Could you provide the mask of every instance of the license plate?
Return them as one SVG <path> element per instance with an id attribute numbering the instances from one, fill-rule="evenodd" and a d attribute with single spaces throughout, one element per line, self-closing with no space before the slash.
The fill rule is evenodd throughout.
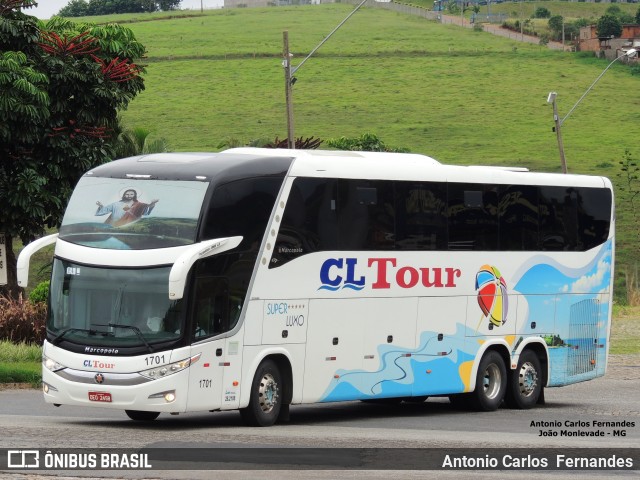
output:
<path id="1" fill-rule="evenodd" d="M 102 402 L 111 403 L 112 401 L 112 397 L 110 393 L 106 392 L 89 392 L 88 395 L 90 401 L 97 402 Z"/>

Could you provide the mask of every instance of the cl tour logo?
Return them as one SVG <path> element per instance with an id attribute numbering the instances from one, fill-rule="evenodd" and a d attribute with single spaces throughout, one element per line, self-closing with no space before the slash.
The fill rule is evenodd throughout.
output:
<path id="1" fill-rule="evenodd" d="M 397 258 L 367 258 L 365 267 L 358 264 L 358 258 L 329 258 L 322 265 L 320 269 L 320 279 L 321 285 L 317 290 L 324 290 L 335 291 L 345 289 L 360 291 L 370 284 L 372 289 L 388 289 L 397 287 L 407 289 L 416 287 L 433 288 L 449 288 L 456 287 L 456 281 L 461 275 L 461 270 L 456 268 L 428 267 L 417 267 L 400 264 Z"/>
<path id="2" fill-rule="evenodd" d="M 500 327 L 506 323 L 508 310 L 508 303 L 507 286 L 505 281 L 500 272 L 496 267 L 488 265 L 483 265 L 476 275 L 476 280 L 475 287 L 478 292 L 477 300 L 484 317 L 479 320 L 488 319 L 490 330 L 493 326 Z"/>

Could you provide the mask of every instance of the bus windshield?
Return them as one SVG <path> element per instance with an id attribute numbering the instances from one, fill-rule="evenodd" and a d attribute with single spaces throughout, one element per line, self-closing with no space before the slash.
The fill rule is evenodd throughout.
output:
<path id="1" fill-rule="evenodd" d="M 92 177 L 85 176 L 80 181 L 73 192 L 60 229 L 60 239 L 73 243 L 96 248 L 113 249 L 147 249 L 173 247 L 194 243 L 203 200 L 209 184 L 205 182 L 193 181 L 138 180 Z"/>
<path id="2" fill-rule="evenodd" d="M 135 269 L 96 268 L 75 264 L 60 259 L 54 259 L 49 315 L 47 322 L 48 339 L 55 344 L 62 340 L 78 344 L 103 348 L 122 347 L 141 347 L 150 351 L 154 351 L 154 344 L 172 342 L 181 338 L 185 326 L 181 310 L 182 300 L 173 301 L 168 298 L 168 280 L 170 267 Z"/>

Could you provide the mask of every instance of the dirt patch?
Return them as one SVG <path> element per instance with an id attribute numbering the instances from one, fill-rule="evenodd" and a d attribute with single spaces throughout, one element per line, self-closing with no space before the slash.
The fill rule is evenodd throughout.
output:
<path id="1" fill-rule="evenodd" d="M 2 390 L 15 389 L 35 389 L 40 388 L 28 383 L 7 383 L 3 384 L 0 384 L 0 391 Z"/>

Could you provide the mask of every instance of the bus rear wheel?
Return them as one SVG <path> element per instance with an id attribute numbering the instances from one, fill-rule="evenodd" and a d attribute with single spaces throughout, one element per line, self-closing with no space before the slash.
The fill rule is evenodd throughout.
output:
<path id="1" fill-rule="evenodd" d="M 482 357 L 478 370 L 476 380 L 476 387 L 470 398 L 474 409 L 481 411 L 494 411 L 499 407 L 505 397 L 507 385 L 507 377 L 505 364 L 503 359 L 499 353 L 493 350 L 488 352 Z"/>
<path id="2" fill-rule="evenodd" d="M 247 425 L 254 426 L 270 426 L 276 423 L 282 407 L 283 396 L 282 393 L 282 376 L 276 363 L 271 360 L 266 360 L 260 364 L 254 377 L 251 388 L 249 405 L 245 408 L 240 409 L 240 413 L 243 420 Z"/>
<path id="3" fill-rule="evenodd" d="M 535 406 L 541 394 L 542 388 L 541 364 L 537 355 L 531 350 L 524 350 L 519 357 L 517 368 L 511 372 L 509 384 L 506 397 L 506 405 L 512 408 L 523 409 L 529 409 Z"/>
<path id="4" fill-rule="evenodd" d="M 160 412 L 139 411 L 137 410 L 125 410 L 126 415 L 132 420 L 137 421 L 153 421 L 159 416 Z"/>

